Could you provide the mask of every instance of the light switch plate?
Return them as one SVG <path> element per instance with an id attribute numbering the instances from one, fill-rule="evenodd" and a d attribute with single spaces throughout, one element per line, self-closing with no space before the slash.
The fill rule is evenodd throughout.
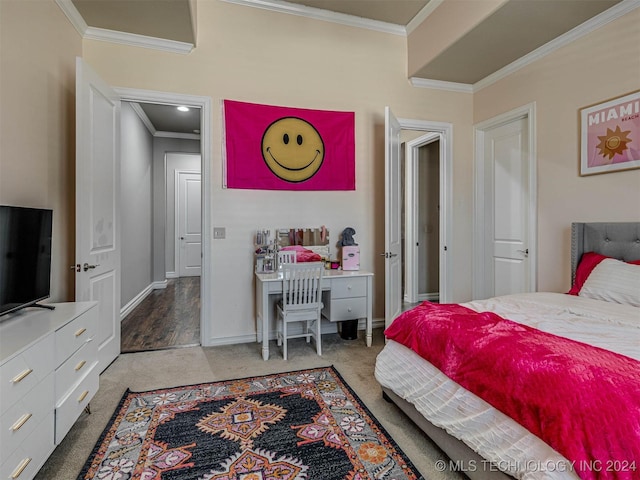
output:
<path id="1" fill-rule="evenodd" d="M 213 232 L 213 238 L 216 239 L 224 239 L 226 236 L 226 231 L 225 227 L 214 227 Z"/>

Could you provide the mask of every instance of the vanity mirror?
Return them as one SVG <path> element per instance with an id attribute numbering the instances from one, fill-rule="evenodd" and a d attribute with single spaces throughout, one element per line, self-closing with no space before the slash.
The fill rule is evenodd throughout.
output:
<path id="1" fill-rule="evenodd" d="M 254 250 L 256 255 L 256 272 L 263 273 L 273 272 L 277 267 L 275 259 L 277 258 L 277 251 L 294 249 L 296 247 L 304 247 L 299 250 L 312 252 L 320 256 L 323 261 L 327 261 L 331 258 L 329 230 L 326 227 L 322 226 L 317 228 L 277 228 L 273 229 L 265 228 L 261 228 L 256 231 Z"/>

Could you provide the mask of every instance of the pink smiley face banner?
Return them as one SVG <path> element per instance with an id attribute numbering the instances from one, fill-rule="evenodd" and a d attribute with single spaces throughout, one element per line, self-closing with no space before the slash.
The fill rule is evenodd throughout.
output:
<path id="1" fill-rule="evenodd" d="M 224 100 L 224 117 L 226 160 L 226 184 L 228 188 L 274 190 L 355 190 L 355 112 L 330 111 L 283 107 Z"/>

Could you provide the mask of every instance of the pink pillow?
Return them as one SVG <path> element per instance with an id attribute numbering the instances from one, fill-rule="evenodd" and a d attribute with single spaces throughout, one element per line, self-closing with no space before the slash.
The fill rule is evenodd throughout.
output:
<path id="1" fill-rule="evenodd" d="M 582 256 L 577 267 L 573 287 L 566 293 L 572 295 L 578 295 L 583 285 L 595 267 L 604 259 L 611 258 L 604 255 L 593 252 L 585 252 Z M 628 263 L 640 265 L 640 260 L 635 260 Z"/>

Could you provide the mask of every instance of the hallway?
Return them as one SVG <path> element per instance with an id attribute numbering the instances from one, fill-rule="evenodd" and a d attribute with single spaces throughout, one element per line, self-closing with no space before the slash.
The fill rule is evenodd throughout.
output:
<path id="1" fill-rule="evenodd" d="M 121 353 L 128 353 L 200 345 L 200 277 L 183 277 L 168 280 L 167 288 L 155 290 L 149 295 L 121 322 Z"/>

